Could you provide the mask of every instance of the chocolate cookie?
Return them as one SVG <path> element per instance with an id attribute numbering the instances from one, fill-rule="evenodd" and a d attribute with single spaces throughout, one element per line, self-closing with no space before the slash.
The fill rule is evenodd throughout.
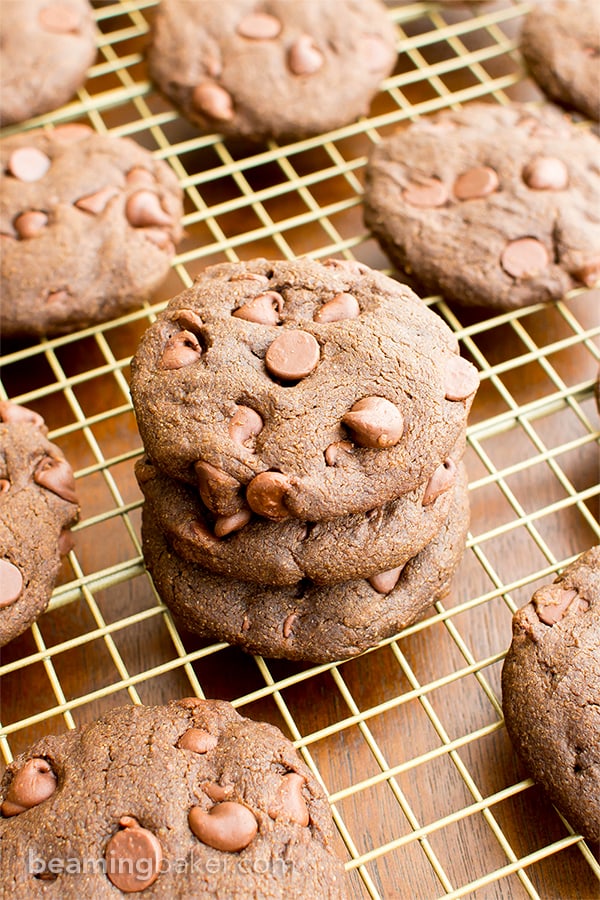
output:
<path id="1" fill-rule="evenodd" d="M 231 517 L 246 509 L 275 521 L 291 516 L 310 522 L 373 509 L 426 482 L 464 435 L 466 420 L 479 380 L 475 367 L 457 355 L 457 343 L 449 328 L 406 287 L 361 265 L 303 259 L 291 262 L 258 260 L 218 265 L 205 270 L 190 289 L 176 296 L 145 334 L 132 363 L 131 394 L 143 443 L 152 462 L 172 477 L 197 485 L 205 505 L 217 516 Z"/>
<path id="2" fill-rule="evenodd" d="M 57 446 L 47 440 L 44 422 L 38 414 L 12 403 L 0 401 L 0 647 L 26 630 L 46 608 L 50 599 L 60 564 L 60 558 L 72 547 L 68 529 L 78 518 L 78 506 L 72 469 Z"/>
<path id="3" fill-rule="evenodd" d="M 0 45 L 0 68 L 2 72 L 2 90 L 0 94 L 0 125 L 6 126 L 55 109 L 68 101 L 85 81 L 87 71 L 96 58 L 96 28 L 92 9 L 87 0 L 2 0 L 2 41 Z"/>
<path id="4" fill-rule="evenodd" d="M 343 866 L 336 855 L 331 814 L 323 790 L 292 745 L 275 726 L 241 717 L 228 702 L 189 698 L 160 707 L 131 706 L 114 708 L 95 722 L 67 734 L 44 737 L 7 767 L 0 789 L 0 836 L 3 848 L 3 882 L 17 900 L 53 896 L 66 900 L 102 900 L 139 892 L 152 898 L 273 897 L 341 899 L 346 897 Z"/>
<path id="5" fill-rule="evenodd" d="M 441 293 L 457 303 L 500 309 L 517 308 L 534 302 L 556 300 L 576 285 L 593 285 L 600 277 L 600 142 L 594 134 L 577 128 L 554 107 L 502 106 L 473 102 L 460 111 L 449 110 L 416 123 L 375 146 L 366 170 L 365 221 L 391 258 L 429 293 Z"/>
<path id="6" fill-rule="evenodd" d="M 447 519 L 458 470 L 456 461 L 451 455 L 426 484 L 390 503 L 363 514 L 356 514 L 322 522 L 308 523 L 291 518 L 280 521 L 269 521 L 253 516 L 250 511 L 232 519 L 214 516 L 202 503 L 196 490 L 163 474 L 145 458 L 136 463 L 136 475 L 146 500 L 150 516 L 165 535 L 174 552 L 188 561 L 197 563 L 213 573 L 267 585 L 292 585 L 306 578 L 317 584 L 329 584 L 362 578 L 403 565 L 433 539 Z M 457 459 L 462 455 L 462 445 L 455 455 Z"/>
<path id="7" fill-rule="evenodd" d="M 555 582 L 536 591 L 531 602 L 516 613 L 513 620 L 513 638 L 502 672 L 503 705 L 507 729 L 515 748 L 533 777 L 543 786 L 552 800 L 573 826 L 592 842 L 600 842 L 600 545 L 585 553 L 569 566 Z"/>
<path id="8" fill-rule="evenodd" d="M 175 555 L 147 509 L 143 509 L 142 526 L 144 559 L 159 593 L 165 603 L 186 628 L 206 639 L 226 641 L 252 653 L 317 663 L 351 657 L 375 645 L 418 619 L 436 599 L 448 591 L 451 578 L 462 556 L 468 524 L 468 508 L 464 470 L 460 466 L 448 519 L 436 537 L 404 566 L 360 580 L 320 587 L 307 580 L 290 587 L 271 587 L 234 580 L 227 576 L 216 575 Z"/>
<path id="9" fill-rule="evenodd" d="M 380 0 L 301 0 L 271 0 L 265 7 L 254 0 L 221 0 L 217 3 L 191 3 L 187 0 L 163 0 L 158 7 L 149 54 L 150 71 L 154 80 L 191 121 L 203 129 L 259 140 L 271 137 L 292 138 L 329 131 L 368 113 L 370 101 L 383 78 L 391 72 L 397 57 L 393 24 Z"/>
<path id="10" fill-rule="evenodd" d="M 571 0 L 551 0 L 534 6 L 524 20 L 521 37 L 521 50 L 532 76 L 546 94 L 562 105 L 576 109 L 592 119 L 600 120 L 600 6 L 596 0 L 577 0 L 576 4 Z"/>
<path id="11" fill-rule="evenodd" d="M 177 180 L 170 167 L 131 140 L 96 134 L 86 126 L 72 123 L 49 131 L 36 130 L 0 141 L 0 159 L 3 173 L 0 197 L 0 232 L 2 239 L 2 336 L 66 333 L 113 318 L 140 304 L 166 276 L 181 230 L 182 199 Z"/>

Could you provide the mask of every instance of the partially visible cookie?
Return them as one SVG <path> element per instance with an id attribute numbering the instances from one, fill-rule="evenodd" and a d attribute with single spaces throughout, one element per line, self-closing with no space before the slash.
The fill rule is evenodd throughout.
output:
<path id="1" fill-rule="evenodd" d="M 221 0 L 217 3 L 162 0 L 157 11 L 149 54 L 150 74 L 164 93 L 201 129 L 255 139 L 300 137 L 335 129 L 367 113 L 371 100 L 383 78 L 391 72 L 397 56 L 393 24 L 380 0 L 271 0 L 266 6 L 253 0 Z"/>
<path id="2" fill-rule="evenodd" d="M 269 587 L 215 575 L 175 554 L 145 506 L 142 517 L 143 554 L 160 596 L 183 626 L 205 639 L 226 641 L 252 653 L 317 663 L 351 657 L 375 645 L 418 619 L 436 599 L 447 593 L 452 576 L 463 555 L 469 516 L 466 485 L 462 466 L 453 494 L 450 516 L 434 539 L 404 566 L 360 580 L 320 587 L 307 580 L 290 587 Z"/>
<path id="3" fill-rule="evenodd" d="M 363 265 L 301 259 L 292 261 L 228 263 L 207 268 L 190 289 L 178 294 L 143 336 L 131 366 L 131 393 L 141 437 L 151 462 L 170 476 L 196 485 L 206 506 L 218 516 L 231 516 L 248 509 L 265 518 L 279 520 L 292 516 L 310 522 L 373 509 L 426 482 L 464 435 L 467 416 L 480 380 L 476 368 L 458 355 L 457 340 L 441 318 L 428 309 L 409 288 Z"/>
<path id="4" fill-rule="evenodd" d="M 68 530 L 78 519 L 78 505 L 72 469 L 57 446 L 48 441 L 42 418 L 32 411 L 3 400 L 0 404 L 0 647 L 27 629 L 48 606 L 62 557 L 71 547 Z"/>
<path id="5" fill-rule="evenodd" d="M 592 286 L 600 277 L 600 140 L 593 134 L 576 126 L 555 107 L 472 103 L 459 110 L 450 110 L 416 122 L 375 146 L 367 166 L 364 202 L 365 221 L 394 263 L 429 293 L 440 293 L 456 303 L 506 310 L 537 302 L 559 299 L 576 285 Z"/>
<path id="6" fill-rule="evenodd" d="M 596 120 L 600 120 L 600 4 L 595 0 L 547 0 L 533 6 L 524 21 L 521 37 L 521 49 L 531 74 L 543 91 L 560 104 L 578 110 L 588 117 Z"/>
<path id="7" fill-rule="evenodd" d="M 215 573 L 246 581 L 269 585 L 294 585 L 306 577 L 317 584 L 330 584 L 362 578 L 403 565 L 433 539 L 447 519 L 456 480 L 459 476 L 461 448 L 444 462 L 426 484 L 379 508 L 322 522 L 308 523 L 294 518 L 272 521 L 257 517 L 248 510 L 237 516 L 219 517 L 212 514 L 202 502 L 196 490 L 163 474 L 145 457 L 136 464 L 135 472 L 151 516 L 178 555 Z"/>
<path id="8" fill-rule="evenodd" d="M 92 9 L 87 0 L 2 0 L 2 41 L 0 45 L 0 68 L 2 72 L 2 90 L 0 94 L 0 125 L 6 126 L 55 109 L 68 101 L 85 81 L 86 75 L 96 56 L 96 27 Z"/>
<path id="9" fill-rule="evenodd" d="M 592 842 L 600 842 L 600 545 L 589 550 L 572 563 L 554 583 L 541 588 L 533 595 L 532 602 L 518 611 L 513 620 L 513 638 L 502 672 L 503 705 L 507 728 L 516 750 L 534 779 L 544 787 L 552 800 L 573 826 Z"/>
<path id="10" fill-rule="evenodd" d="M 140 893 L 146 898 L 273 898 L 341 900 L 346 897 L 344 869 L 335 849 L 335 835 L 328 803 L 322 788 L 287 738 L 275 726 L 241 717 L 226 701 L 204 700 L 193 697 L 156 707 L 136 706 L 117 707 L 79 730 L 42 738 L 7 767 L 0 788 L 0 836 L 3 852 L 3 880 L 16 900 L 55 896 L 65 900 L 104 900 Z"/>
<path id="11" fill-rule="evenodd" d="M 181 233 L 182 198 L 177 179 L 170 167 L 133 141 L 94 133 L 88 126 L 70 123 L 47 131 L 40 130 L 9 137 L 0 142 L 2 177 L 0 200 L 1 269 L 3 286 L 1 320 L 3 337 L 66 333 L 114 318 L 139 304 L 166 278 Z"/>

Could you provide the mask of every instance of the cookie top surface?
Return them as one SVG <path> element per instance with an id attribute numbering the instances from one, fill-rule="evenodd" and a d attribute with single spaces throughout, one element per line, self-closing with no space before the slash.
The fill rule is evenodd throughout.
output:
<path id="1" fill-rule="evenodd" d="M 536 591 L 531 602 L 516 613 L 513 620 L 513 638 L 503 669 L 503 704 L 507 727 L 516 748 L 533 777 L 542 784 L 555 804 L 567 817 L 571 824 L 594 843 L 600 839 L 600 547 L 596 545 L 569 566 L 555 582 Z"/>
<path id="2" fill-rule="evenodd" d="M 430 293 L 440 292 L 457 303 L 503 309 L 561 298 L 565 292 L 579 284 L 591 286 L 600 278 L 600 142 L 594 134 L 578 128 L 555 107 L 506 106 L 472 103 L 458 111 L 446 111 L 412 125 L 375 146 L 366 171 L 365 220 L 391 258 Z"/>
<path id="3" fill-rule="evenodd" d="M 70 549 L 70 542 L 64 531 L 77 521 L 78 505 L 72 469 L 57 446 L 47 440 L 43 420 L 36 413 L 3 400 L 0 404 L 0 647 L 25 631 L 45 609 L 50 599 L 60 564 L 60 557 Z"/>
<path id="4" fill-rule="evenodd" d="M 359 264 L 302 260 L 292 262 L 259 260 L 209 267 L 192 287 L 175 297 L 143 337 L 132 363 L 131 392 L 142 440 L 152 462 L 170 476 L 198 485 L 204 503 L 217 515 L 230 516 L 249 506 L 257 515 L 279 520 L 291 515 L 311 522 L 375 508 L 426 481 L 464 434 L 466 419 L 479 379 L 475 367 L 457 355 L 457 343 L 451 331 L 410 289 Z"/>
<path id="5" fill-rule="evenodd" d="M 2 179 L 0 195 L 0 236 L 2 243 L 2 326 L 3 336 L 52 334 L 66 332 L 110 319 L 140 302 L 166 277 L 181 230 L 182 199 L 176 177 L 168 165 L 131 140 L 96 134 L 87 125 L 67 124 L 51 130 L 40 130 L 0 140 Z"/>
<path id="6" fill-rule="evenodd" d="M 577 0 L 576 4 L 571 0 L 552 0 L 548 2 L 535 4 L 524 20 L 521 37 L 521 49 L 533 77 L 544 91 L 557 102 L 578 110 L 588 117 L 596 120 L 600 120 L 600 6 L 596 0 Z"/>
<path id="7" fill-rule="evenodd" d="M 234 580 L 231 576 L 216 575 L 176 554 L 153 519 L 149 507 L 144 506 L 142 518 L 143 551 L 145 560 L 161 598 L 186 629 L 208 640 L 226 641 L 248 651 L 270 657 L 318 663 L 352 657 L 400 631 L 423 615 L 434 601 L 447 593 L 452 576 L 463 555 L 469 518 L 469 511 L 464 468 L 460 465 L 451 498 L 449 515 L 437 534 L 419 553 L 404 565 L 362 579 L 331 585 L 318 585 L 308 580 L 286 587 L 275 587 Z"/>
<path id="8" fill-rule="evenodd" d="M 92 9 L 87 0 L 2 0 L 2 26 L 3 38 L 0 47 L 0 67 L 2 71 L 2 91 L 0 95 L 0 125 L 6 126 L 55 109 L 69 100 L 85 80 L 87 71 L 96 58 L 96 30 Z"/>
<path id="9" fill-rule="evenodd" d="M 361 578 L 402 565 L 423 548 L 437 533 L 447 518 L 452 498 L 452 489 L 459 474 L 456 461 L 451 456 L 435 472 L 427 483 L 380 508 L 323 522 L 307 523 L 294 518 L 272 521 L 253 515 L 250 510 L 237 516 L 221 517 L 213 515 L 203 503 L 196 489 L 166 476 L 144 459 L 136 464 L 136 476 L 152 515 L 176 552 L 189 561 L 199 563 L 210 571 L 240 580 L 273 585 L 295 584 L 306 577 L 319 584 L 329 584 Z M 463 446 L 455 454 L 458 461 Z"/>
<path id="10" fill-rule="evenodd" d="M 229 703 L 188 698 L 162 707 L 119 706 L 83 729 L 41 739 L 8 767 L 0 788 L 3 877 L 16 898 L 46 897 L 48 888 L 62 898 L 111 898 L 141 891 L 145 897 L 245 897 L 252 896 L 319 897 L 340 900 L 345 896 L 343 867 L 334 850 L 334 833 L 328 804 L 322 789 L 291 744 L 275 726 L 241 717 Z M 27 860 L 34 860 L 33 871 L 27 871 Z"/>
<path id="11" fill-rule="evenodd" d="M 157 11 L 149 54 L 150 73 L 158 85 L 189 118 L 202 129 L 257 139 L 272 137 L 298 137 L 330 130 L 345 124 L 368 112 L 369 104 L 382 79 L 392 71 L 396 58 L 394 28 L 380 0 L 271 0 L 263 11 L 254 0 L 221 0 L 217 3 L 191 3 L 186 0 L 162 0 Z"/>

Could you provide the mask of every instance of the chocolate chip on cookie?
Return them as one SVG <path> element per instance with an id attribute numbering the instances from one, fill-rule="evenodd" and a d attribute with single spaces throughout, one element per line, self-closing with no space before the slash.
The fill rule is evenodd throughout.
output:
<path id="1" fill-rule="evenodd" d="M 2 184 L 0 196 L 0 233 L 4 236 L 2 259 L 2 329 L 4 337 L 66 333 L 110 319 L 138 305 L 165 279 L 181 233 L 181 192 L 172 169 L 131 140 L 96 134 L 84 125 L 63 125 L 51 131 L 33 131 L 0 141 Z"/>
<path id="2" fill-rule="evenodd" d="M 473 103 L 459 111 L 449 110 L 415 123 L 384 140 L 374 148 L 367 167 L 364 203 L 365 221 L 393 261 L 429 293 L 440 293 L 456 303 L 508 310 L 535 302 L 559 299 L 576 285 L 592 286 L 600 277 L 600 224 L 597 213 L 600 203 L 600 140 L 590 132 L 577 128 L 554 107 Z"/>

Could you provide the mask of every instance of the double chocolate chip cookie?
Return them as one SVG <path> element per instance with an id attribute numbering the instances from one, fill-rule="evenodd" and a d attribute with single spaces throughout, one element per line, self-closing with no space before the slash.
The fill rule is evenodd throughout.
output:
<path id="1" fill-rule="evenodd" d="M 117 317 L 146 299 L 166 276 L 181 234 L 182 199 L 177 180 L 170 167 L 131 140 L 96 134 L 86 125 L 68 124 L 52 130 L 29 132 L 0 141 L 2 177 L 0 204 L 1 269 L 3 288 L 1 319 L 3 337 L 66 333 Z"/>
<path id="2" fill-rule="evenodd" d="M 555 582 L 536 591 L 531 602 L 516 613 L 513 620 L 513 638 L 502 672 L 503 705 L 507 729 L 517 751 L 533 778 L 543 786 L 552 800 L 573 826 L 592 842 L 600 842 L 600 546 L 595 546 L 569 566 Z"/>
<path id="3" fill-rule="evenodd" d="M 319 898 L 341 900 L 346 896 L 343 867 L 334 850 L 335 836 L 327 800 L 322 789 L 291 744 L 275 726 L 241 717 L 228 702 L 189 698 L 160 707 L 133 706 L 116 708 L 82 729 L 41 739 L 7 768 L 0 789 L 0 835 L 3 851 L 3 881 L 17 900 L 53 895 L 68 900 L 112 898 L 138 892 L 152 898 L 253 897 Z"/>
<path id="4" fill-rule="evenodd" d="M 69 100 L 83 83 L 96 55 L 96 31 L 92 8 L 86 0 L 2 0 L 2 41 L 0 45 L 0 68 L 2 72 L 2 90 L 0 94 L 0 125 L 4 126 L 22 121 L 30 117 L 51 111 Z"/>
<path id="5" fill-rule="evenodd" d="M 567 107 L 575 108 L 593 120 L 600 120 L 600 6 L 596 0 L 552 0 L 535 4 L 524 20 L 521 38 L 521 49 L 531 74 L 544 92 L 557 102 Z"/>
<path id="6" fill-rule="evenodd" d="M 24 632 L 48 606 L 62 557 L 72 546 L 68 530 L 78 519 L 78 505 L 72 469 L 57 446 L 47 440 L 43 419 L 36 412 L 3 400 L 0 404 L 0 647 Z"/>
<path id="7" fill-rule="evenodd" d="M 456 303 L 499 309 L 517 308 L 531 303 L 558 299 L 577 285 L 592 286 L 600 277 L 600 141 L 593 133 L 578 128 L 554 107 L 502 106 L 475 102 L 458 111 L 451 110 L 415 123 L 375 146 L 367 167 L 364 206 L 365 221 L 394 263 L 411 275 L 428 293 L 441 293 Z"/>
<path id="8" fill-rule="evenodd" d="M 153 79 L 193 123 L 206 130 L 255 139 L 300 137 L 327 131 L 348 123 L 368 112 L 369 104 L 383 78 L 391 72 L 396 59 L 394 28 L 380 0 L 271 0 L 267 5 L 253 0 L 220 0 L 216 3 L 163 0 L 158 7 L 149 54 L 149 66 Z"/>
<path id="9" fill-rule="evenodd" d="M 132 363 L 131 392 L 140 432 L 150 460 L 171 477 L 196 485 L 206 507 L 221 520 L 251 513 L 277 521 L 292 516 L 308 522 L 370 511 L 425 483 L 445 461 L 464 434 L 467 416 L 480 379 L 474 366 L 458 355 L 455 338 L 442 320 L 427 308 L 410 289 L 362 265 L 304 260 L 221 264 L 207 269 L 189 289 L 176 296 L 143 337 Z"/>

